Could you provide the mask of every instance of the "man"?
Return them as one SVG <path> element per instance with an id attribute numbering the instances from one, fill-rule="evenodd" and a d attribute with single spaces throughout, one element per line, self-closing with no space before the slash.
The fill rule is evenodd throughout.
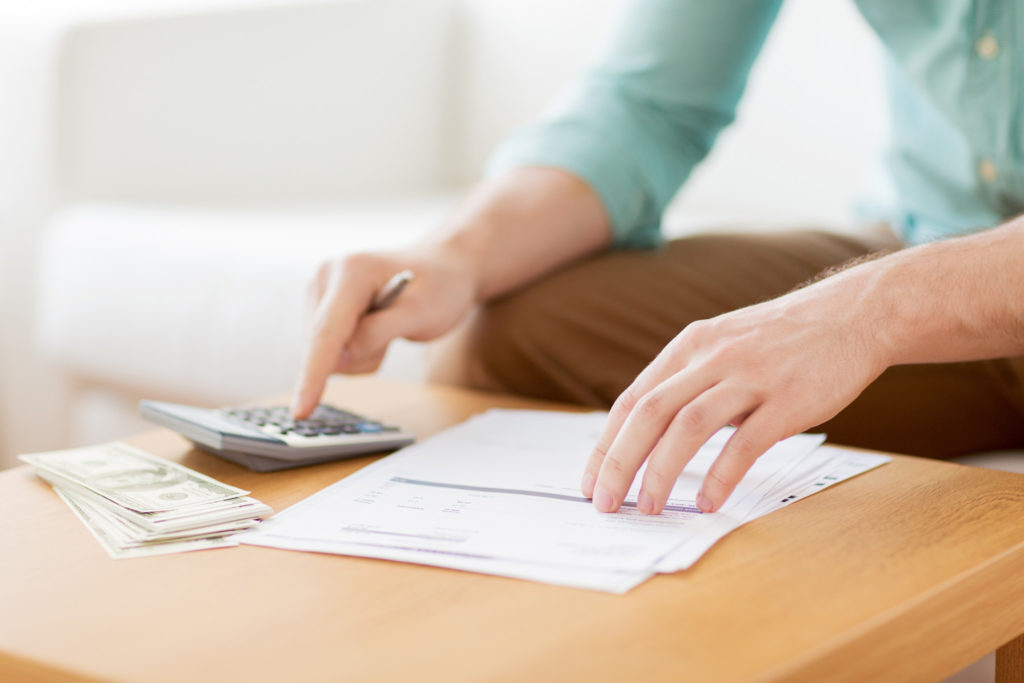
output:
<path id="1" fill-rule="evenodd" d="M 893 116 L 893 143 L 887 161 L 898 203 L 884 219 L 899 233 L 855 239 L 817 232 L 695 236 L 645 251 L 608 248 L 658 246 L 660 214 L 691 170 L 708 152 L 718 131 L 731 121 L 749 69 L 778 10 L 780 0 L 638 0 L 601 64 L 581 80 L 551 118 L 509 140 L 497 152 L 489 176 L 435 238 L 405 252 L 355 255 L 323 266 L 315 283 L 319 309 L 293 410 L 301 417 L 315 406 L 329 372 L 362 373 L 377 368 L 391 339 L 432 340 L 463 323 L 434 366 L 434 379 L 600 406 L 615 404 L 582 479 L 582 489 L 600 511 L 616 511 L 642 463 L 648 462 L 637 504 L 641 512 L 659 513 L 677 476 L 701 444 L 723 425 L 738 427 L 703 482 L 697 504 L 705 511 L 718 510 L 754 460 L 778 440 L 817 426 L 836 442 L 934 456 L 1024 445 L 1024 220 L 1012 220 L 1024 207 L 1024 54 L 1012 41 L 1024 33 L 1024 10 L 1011 0 L 861 0 L 858 5 L 885 45 Z M 396 271 L 413 269 L 416 282 L 387 310 L 365 313 L 374 294 Z M 800 288 L 822 272 L 855 259 L 863 261 Z"/>

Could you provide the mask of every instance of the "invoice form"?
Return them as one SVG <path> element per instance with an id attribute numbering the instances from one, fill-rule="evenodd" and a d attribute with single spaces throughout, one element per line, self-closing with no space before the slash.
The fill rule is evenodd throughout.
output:
<path id="1" fill-rule="evenodd" d="M 748 519 L 751 511 L 824 440 L 821 435 L 801 435 L 782 441 L 759 459 L 722 510 L 712 515 L 701 514 L 694 502 L 701 480 L 732 431 L 723 429 L 703 446 L 678 480 L 663 514 L 646 516 L 635 510 L 642 470 L 618 513 L 599 513 L 579 491 L 580 475 L 607 416 L 603 413 L 583 414 L 495 410 L 484 414 L 379 461 L 286 510 L 240 538 L 244 543 L 379 557 L 481 571 L 618 592 L 647 578 L 673 549 L 695 538 L 705 547 Z"/>

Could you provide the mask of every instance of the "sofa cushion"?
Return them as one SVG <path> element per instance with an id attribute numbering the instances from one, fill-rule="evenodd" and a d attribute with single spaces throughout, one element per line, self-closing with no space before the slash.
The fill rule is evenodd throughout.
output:
<path id="1" fill-rule="evenodd" d="M 237 401 L 290 390 L 299 364 L 308 322 L 306 288 L 318 264 L 326 258 L 356 251 L 403 246 L 439 223 L 452 198 L 439 196 L 388 204 L 297 210 L 193 209 L 115 205 L 86 205 L 64 212 L 52 223 L 42 246 L 37 338 L 47 354 L 78 377 L 162 395 L 207 402 Z"/>

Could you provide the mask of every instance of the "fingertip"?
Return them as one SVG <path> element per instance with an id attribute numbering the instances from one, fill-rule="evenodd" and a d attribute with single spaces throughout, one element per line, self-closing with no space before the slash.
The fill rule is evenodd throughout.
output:
<path id="1" fill-rule="evenodd" d="M 610 513 L 615 511 L 618 507 L 613 496 L 609 491 L 602 487 L 597 487 L 593 495 L 593 505 L 601 512 Z"/>
<path id="2" fill-rule="evenodd" d="M 715 502 L 702 490 L 698 492 L 696 499 L 697 506 L 703 513 L 710 513 L 715 511 Z"/>
<path id="3" fill-rule="evenodd" d="M 290 411 L 293 419 L 303 419 L 309 416 L 312 412 L 319 400 L 319 396 L 321 392 L 314 392 L 304 386 L 294 394 L 290 406 Z"/>
<path id="4" fill-rule="evenodd" d="M 638 495 L 637 503 L 637 507 L 640 512 L 647 515 L 657 514 L 657 507 L 655 502 L 648 492 L 642 488 Z"/>
<path id="5" fill-rule="evenodd" d="M 592 499 L 594 494 L 594 488 L 596 481 L 595 475 L 588 469 L 583 475 L 581 483 L 581 491 L 585 498 Z"/>
<path id="6" fill-rule="evenodd" d="M 304 419 L 308 413 L 305 409 L 305 405 L 299 397 L 295 396 L 292 400 L 290 407 L 290 411 L 292 419 Z"/>

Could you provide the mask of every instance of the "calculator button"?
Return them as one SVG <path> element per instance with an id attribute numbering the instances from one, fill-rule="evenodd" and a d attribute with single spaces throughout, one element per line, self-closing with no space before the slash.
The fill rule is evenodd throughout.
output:
<path id="1" fill-rule="evenodd" d="M 310 438 L 322 435 L 327 436 L 335 436 L 355 434 L 374 434 L 384 432 L 401 432 L 397 426 L 383 424 L 351 412 L 320 404 L 306 420 L 293 420 L 289 406 L 255 407 L 223 407 L 219 412 L 227 418 L 259 430 L 266 434 L 278 437 L 285 436 L 294 436 Z"/>

